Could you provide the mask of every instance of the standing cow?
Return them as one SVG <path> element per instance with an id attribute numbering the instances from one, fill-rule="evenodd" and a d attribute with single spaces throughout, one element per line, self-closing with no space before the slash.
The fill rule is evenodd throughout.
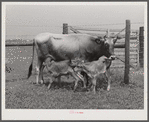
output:
<path id="1" fill-rule="evenodd" d="M 105 56 L 109 58 L 115 58 L 114 51 L 114 45 L 117 39 L 118 38 L 100 38 L 96 36 L 92 36 L 87 34 L 70 34 L 68 35 L 58 34 L 47 33 L 43 33 L 38 35 L 33 39 L 33 58 L 34 56 L 34 47 L 36 48 L 38 60 L 37 58 L 37 71 L 38 73 L 36 77 L 36 83 L 38 84 L 39 82 L 43 83 L 43 72 L 44 66 L 42 65 L 45 59 L 50 55 L 52 55 L 55 61 L 61 61 L 65 60 L 74 59 L 77 57 L 85 61 L 85 62 L 89 62 L 93 61 L 98 60 L 98 58 L 104 55 Z M 28 78 L 31 76 L 33 64 L 33 59 L 32 57 L 32 62 L 29 68 Z M 87 78 L 85 77 L 86 79 L 84 80 L 87 80 Z"/>

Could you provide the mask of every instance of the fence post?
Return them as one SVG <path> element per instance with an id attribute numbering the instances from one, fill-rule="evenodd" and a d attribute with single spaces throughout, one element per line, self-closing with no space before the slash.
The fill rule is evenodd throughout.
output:
<path id="1" fill-rule="evenodd" d="M 141 68 L 140 67 L 139 56 L 139 46 L 137 49 L 137 69 Z"/>
<path id="2" fill-rule="evenodd" d="M 144 63 L 143 65 L 144 57 L 144 27 L 140 27 L 139 32 L 139 57 L 140 67 L 143 67 Z"/>
<path id="3" fill-rule="evenodd" d="M 124 81 L 125 84 L 129 84 L 129 63 L 130 49 L 130 20 L 126 20 L 126 25 L 125 38 L 125 68 Z"/>
<path id="4" fill-rule="evenodd" d="M 63 34 L 68 34 L 68 24 L 67 23 L 63 23 Z"/>

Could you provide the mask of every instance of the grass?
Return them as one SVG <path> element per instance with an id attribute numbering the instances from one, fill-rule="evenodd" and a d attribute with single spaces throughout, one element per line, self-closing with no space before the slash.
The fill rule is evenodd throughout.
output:
<path id="1" fill-rule="evenodd" d="M 102 77 L 98 80 L 97 85 L 97 93 L 95 94 L 85 91 L 82 87 L 82 83 L 79 83 L 78 87 L 76 92 L 73 91 L 74 82 L 73 84 L 74 79 L 70 77 L 70 79 L 63 77 L 61 83 L 61 88 L 57 82 L 53 83 L 50 90 L 48 90 L 46 85 L 36 85 L 31 83 L 35 81 L 35 75 L 31 75 L 30 79 L 26 79 L 27 77 L 28 69 L 32 58 L 25 58 L 32 56 L 32 47 L 21 47 L 11 48 L 11 47 L 6 49 L 6 54 L 7 64 L 8 70 L 11 66 L 11 72 L 6 72 L 6 76 L 5 87 L 6 88 L 5 95 L 6 99 L 5 100 L 5 105 L 6 109 L 144 109 L 144 83 L 143 70 L 135 71 L 130 71 L 130 81 L 129 85 L 125 85 L 120 83 L 124 81 L 124 69 L 118 68 L 111 69 L 111 76 L 112 80 L 111 84 L 111 88 L 109 92 L 105 90 L 107 86 L 107 84 Z M 45 81 L 48 81 L 48 74 L 45 74 L 44 77 Z M 36 59 L 33 64 L 36 65 Z"/>
<path id="2" fill-rule="evenodd" d="M 143 95 L 144 93 L 143 76 L 142 74 L 135 76 L 134 77 L 131 81 L 129 85 L 120 85 L 123 80 L 123 75 L 124 77 L 122 70 L 116 70 L 116 69 L 111 71 L 112 81 L 111 85 L 111 89 L 109 92 L 105 90 L 107 83 L 103 81 L 103 78 L 101 77 L 98 82 L 97 87 L 97 93 L 95 94 L 89 91 L 89 92 L 85 91 L 82 87 L 82 85 L 80 82 L 79 84 L 76 92 L 73 92 L 74 80 L 73 78 L 68 79 L 64 77 L 62 77 L 61 88 L 57 82 L 54 82 L 50 90 L 48 90 L 46 85 L 36 85 L 31 83 L 36 80 L 35 79 L 35 75 L 34 75 L 28 80 L 26 79 L 6 80 L 6 108 L 9 109 L 143 109 L 143 104 L 144 100 Z M 48 80 L 48 76 L 46 73 L 44 77 L 46 82 Z"/>

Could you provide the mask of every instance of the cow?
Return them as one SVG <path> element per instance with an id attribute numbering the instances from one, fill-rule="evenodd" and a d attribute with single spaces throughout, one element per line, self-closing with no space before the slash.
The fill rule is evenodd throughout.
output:
<path id="1" fill-rule="evenodd" d="M 80 76 L 74 72 L 74 68 L 78 65 L 75 63 L 73 63 L 73 65 L 71 60 L 67 60 L 56 62 L 53 60 L 51 62 L 51 56 L 50 58 L 48 57 L 44 62 L 44 66 L 46 67 L 48 72 L 49 72 L 50 78 L 49 82 L 48 89 L 50 89 L 52 83 L 56 78 L 60 79 L 58 78 L 61 77 L 63 75 L 72 75 L 70 76 L 74 77 L 75 81 L 74 91 L 76 90 L 77 86 L 79 80 L 82 80 L 84 83 L 84 79 Z"/>
<path id="2" fill-rule="evenodd" d="M 95 61 L 84 63 L 81 62 L 81 63 L 77 65 L 77 69 L 74 71 L 77 72 L 84 71 L 88 76 L 89 77 L 93 87 L 93 91 L 95 95 L 96 92 L 96 82 L 100 74 L 105 74 L 105 79 L 108 83 L 107 91 L 111 90 L 110 89 L 110 87 L 111 79 L 109 69 L 112 62 L 112 59 L 108 59 L 107 57 L 103 56 L 101 57 L 96 61 Z"/>
<path id="3" fill-rule="evenodd" d="M 34 57 L 34 47 L 36 48 L 37 54 L 37 64 L 36 68 L 37 70 L 36 81 L 37 85 L 39 83 L 43 83 L 43 72 L 44 66 L 42 65 L 44 61 L 48 55 L 52 55 L 55 61 L 61 61 L 65 60 L 74 59 L 77 57 L 83 60 L 85 61 L 83 62 L 89 62 L 93 61 L 98 60 L 98 58 L 104 55 L 105 56 L 109 58 L 115 58 L 114 51 L 114 45 L 117 40 L 117 38 L 102 37 L 94 36 L 86 34 L 60 34 L 46 33 L 42 33 L 38 35 L 33 39 L 33 57 Z M 29 68 L 28 77 L 28 78 L 31 76 L 33 67 L 33 62 L 34 58 L 33 58 L 32 59 L 31 64 Z M 86 77 L 84 77 L 86 82 L 87 76 L 85 75 Z"/>

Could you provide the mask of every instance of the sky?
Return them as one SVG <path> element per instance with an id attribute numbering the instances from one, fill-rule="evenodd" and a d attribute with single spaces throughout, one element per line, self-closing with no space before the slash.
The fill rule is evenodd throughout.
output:
<path id="1" fill-rule="evenodd" d="M 125 27 L 125 22 L 128 18 L 131 21 L 132 25 L 131 24 L 131 29 L 139 29 L 140 26 L 143 26 L 144 18 L 144 6 L 142 5 L 137 4 L 131 5 L 81 5 L 81 2 L 80 5 L 43 5 L 37 4 L 39 5 L 6 5 L 6 15 L 5 19 L 6 27 L 6 38 L 26 38 L 30 39 L 34 37 L 36 35 L 40 33 L 46 32 L 55 33 L 62 33 L 62 27 L 63 23 L 68 23 L 68 25 L 73 26 L 83 27 L 98 28 L 122 29 Z M 139 24 L 134 24 L 132 23 L 137 23 L 135 22 L 142 22 Z M 115 25 L 117 24 L 121 24 L 119 25 Z"/>

